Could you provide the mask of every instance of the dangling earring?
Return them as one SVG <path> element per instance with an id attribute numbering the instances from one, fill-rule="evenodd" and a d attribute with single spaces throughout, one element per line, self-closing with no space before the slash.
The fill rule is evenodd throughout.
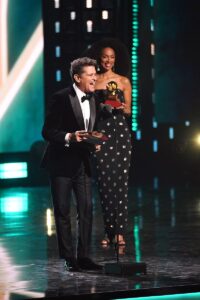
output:
<path id="1" fill-rule="evenodd" d="M 115 66 L 113 66 L 112 69 L 113 72 L 115 72 Z"/>
<path id="2" fill-rule="evenodd" d="M 97 65 L 97 72 L 100 72 L 100 67 L 101 66 Z"/>

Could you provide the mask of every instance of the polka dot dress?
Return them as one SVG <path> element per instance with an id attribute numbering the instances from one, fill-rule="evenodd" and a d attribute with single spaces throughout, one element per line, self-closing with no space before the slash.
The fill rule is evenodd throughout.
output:
<path id="1" fill-rule="evenodd" d="M 101 202 L 104 220 L 105 232 L 109 238 L 113 239 L 115 234 L 124 234 L 128 219 L 128 178 L 130 161 L 131 151 L 131 144 L 130 133 L 125 116 L 121 113 L 113 113 L 113 115 L 106 116 L 102 116 L 98 122 L 98 130 L 106 134 L 109 139 L 102 145 L 101 150 L 95 154 L 97 170 L 97 175 Z"/>

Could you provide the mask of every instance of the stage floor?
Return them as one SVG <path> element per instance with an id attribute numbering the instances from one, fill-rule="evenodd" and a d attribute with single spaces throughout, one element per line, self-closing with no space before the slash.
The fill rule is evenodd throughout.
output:
<path id="1" fill-rule="evenodd" d="M 58 259 L 57 247 L 54 222 L 49 187 L 17 187 L 1 189 L 0 194 L 0 299 L 62 298 L 67 299 L 77 298 L 86 299 L 118 299 L 162 294 L 200 291 L 200 188 L 186 183 L 172 184 L 168 183 L 163 184 L 159 182 L 159 178 L 153 178 L 147 183 L 138 183 L 130 187 L 129 194 L 129 225 L 126 239 L 127 245 L 119 250 L 119 259 L 120 263 L 129 262 L 145 262 L 147 267 L 147 274 L 119 275 L 108 275 L 101 271 L 93 272 L 67 273 L 64 268 L 64 261 Z M 91 257 L 97 262 L 103 265 L 110 262 L 116 262 L 116 253 L 114 247 L 102 248 L 100 242 L 103 235 L 103 227 L 101 209 L 96 188 L 94 185 L 94 215 L 91 253 Z M 72 199 L 72 222 L 74 235 L 76 224 L 76 212 L 74 199 Z"/>

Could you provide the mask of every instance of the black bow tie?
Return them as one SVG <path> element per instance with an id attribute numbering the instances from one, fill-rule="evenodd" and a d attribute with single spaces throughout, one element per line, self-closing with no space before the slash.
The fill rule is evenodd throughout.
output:
<path id="1" fill-rule="evenodd" d="M 87 94 L 83 96 L 82 95 L 81 102 L 84 102 L 86 100 L 90 100 L 93 94 L 91 93 L 89 93 Z"/>

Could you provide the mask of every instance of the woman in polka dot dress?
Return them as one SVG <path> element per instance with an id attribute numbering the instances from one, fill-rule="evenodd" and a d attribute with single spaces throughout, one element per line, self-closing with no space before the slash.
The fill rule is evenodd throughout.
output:
<path id="1" fill-rule="evenodd" d="M 131 113 L 131 85 L 128 78 L 114 72 L 117 57 L 115 47 L 110 45 L 106 39 L 99 49 L 99 56 L 95 58 L 99 61 L 100 71 L 98 74 L 96 85 L 96 95 L 97 101 L 103 102 L 108 96 L 107 84 L 111 81 L 117 82 L 117 94 L 118 99 L 121 103 L 120 107 L 112 109 L 109 106 L 109 110 L 104 112 L 102 111 L 97 124 L 98 130 L 104 133 L 109 139 L 102 145 L 101 150 L 95 154 L 97 170 L 97 174 L 105 228 L 105 235 L 100 244 L 107 246 L 114 241 L 119 243 L 117 245 L 125 245 L 124 235 L 126 230 L 128 218 L 128 181 L 131 152 L 131 140 L 129 128 L 127 122 L 127 118 Z"/>

